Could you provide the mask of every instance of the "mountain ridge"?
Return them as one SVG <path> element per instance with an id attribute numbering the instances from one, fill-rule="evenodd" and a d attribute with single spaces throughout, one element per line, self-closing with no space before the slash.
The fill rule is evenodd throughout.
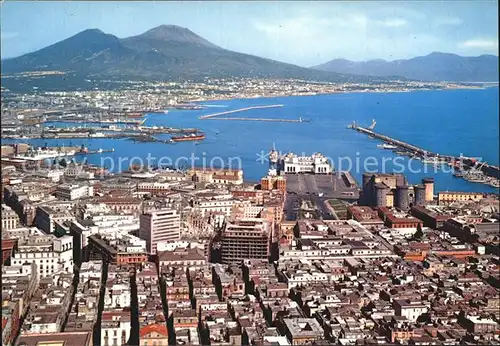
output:
<path id="1" fill-rule="evenodd" d="M 338 82 L 379 80 L 380 78 L 347 75 L 316 70 L 246 54 L 231 51 L 217 46 L 188 29 L 173 25 L 162 25 L 135 36 L 120 38 L 97 29 L 87 29 L 68 38 L 34 52 L 2 61 L 2 73 L 12 73 L 45 70 L 71 71 L 83 75 L 109 77 L 118 75 L 133 78 L 156 79 L 201 79 L 207 77 L 217 78 L 226 77 L 253 77 L 286 78 Z"/>
<path id="2" fill-rule="evenodd" d="M 384 77 L 385 76 L 396 75 L 415 80 L 460 82 L 498 82 L 498 56 L 490 54 L 484 54 L 477 56 L 461 56 L 453 53 L 433 52 L 427 55 L 414 57 L 409 59 L 400 59 L 389 61 L 381 59 L 377 59 L 365 61 L 353 61 L 341 58 L 331 60 L 326 63 L 311 67 L 320 70 L 334 72 L 342 71 L 343 73 L 352 74 Z"/>

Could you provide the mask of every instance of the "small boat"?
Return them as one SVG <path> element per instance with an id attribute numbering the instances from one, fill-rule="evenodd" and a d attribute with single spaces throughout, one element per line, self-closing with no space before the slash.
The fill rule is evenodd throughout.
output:
<path id="1" fill-rule="evenodd" d="M 385 149 L 397 149 L 398 147 L 396 146 L 384 143 L 385 144 L 381 144 L 377 145 L 378 148 Z"/>
<path id="2" fill-rule="evenodd" d="M 500 180 L 496 179 L 492 179 L 494 180 L 489 181 L 487 184 L 493 187 L 498 188 L 500 187 Z"/>
<path id="3" fill-rule="evenodd" d="M 478 173 L 470 173 L 466 175 L 464 175 L 464 179 L 469 182 L 478 183 L 485 183 L 487 182 L 487 178 L 484 174 Z"/>
<path id="4" fill-rule="evenodd" d="M 436 166 L 440 165 L 440 162 L 432 160 L 424 160 L 426 159 L 422 160 L 422 163 L 428 165 L 432 165 Z"/>
<path id="5" fill-rule="evenodd" d="M 171 138 L 172 140 L 176 142 L 187 141 L 196 141 L 203 140 L 205 139 L 205 135 L 201 133 L 199 134 L 195 134 L 193 133 L 190 135 L 176 136 Z"/>

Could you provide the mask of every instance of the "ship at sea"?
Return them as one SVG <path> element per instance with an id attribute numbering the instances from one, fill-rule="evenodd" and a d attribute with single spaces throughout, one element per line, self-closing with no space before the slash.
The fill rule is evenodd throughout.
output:
<path id="1" fill-rule="evenodd" d="M 128 112 L 130 113 L 126 113 L 123 115 L 127 118 L 143 118 L 144 116 L 144 114 L 139 112 Z"/>
<path id="2" fill-rule="evenodd" d="M 67 157 L 73 156 L 76 154 L 75 150 L 62 151 L 47 149 L 49 148 L 44 148 L 38 147 L 40 148 L 31 148 L 23 155 L 16 155 L 12 158 L 33 161 L 42 161 L 48 159 Z"/>
<path id="3" fill-rule="evenodd" d="M 205 135 L 202 133 L 196 134 L 192 133 L 194 134 L 179 136 L 173 137 L 172 136 L 171 141 L 175 142 L 190 141 L 198 141 L 203 140 L 205 139 Z"/>
<path id="4" fill-rule="evenodd" d="M 189 104 L 185 103 L 187 104 L 178 104 L 174 106 L 175 109 L 182 110 L 199 110 L 206 109 L 206 107 L 198 104 Z"/>

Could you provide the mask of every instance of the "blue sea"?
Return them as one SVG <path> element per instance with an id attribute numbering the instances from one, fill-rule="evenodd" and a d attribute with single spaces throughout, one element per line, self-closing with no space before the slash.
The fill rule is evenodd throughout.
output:
<path id="1" fill-rule="evenodd" d="M 342 169 L 350 168 L 347 158 L 351 158 L 351 171 L 359 182 L 365 170 L 391 172 L 404 166 L 410 184 L 417 184 L 424 177 L 435 177 L 436 190 L 449 190 L 497 192 L 494 187 L 468 182 L 415 160 L 400 157 L 391 151 L 376 148 L 381 142 L 347 128 L 353 121 L 367 127 L 375 118 L 376 122 L 375 131 L 410 143 L 430 151 L 450 155 L 479 157 L 490 164 L 499 165 L 499 116 L 498 87 L 484 89 L 425 91 L 394 93 L 348 93 L 324 95 L 226 100 L 202 102 L 211 107 L 201 110 L 172 110 L 167 114 L 149 114 L 145 126 L 197 127 L 205 132 L 207 138 L 197 146 L 193 141 L 172 144 L 154 143 L 139 143 L 128 140 L 95 139 L 87 140 L 32 140 L 36 145 L 85 145 L 92 149 L 105 149 L 114 148 L 115 152 L 88 156 L 88 162 L 105 165 L 117 171 L 119 167 L 126 169 L 132 158 L 137 157 L 133 163 L 139 163 L 138 158 L 154 157 L 148 162 L 156 165 L 161 157 L 161 164 L 178 164 L 182 166 L 191 166 L 194 159 L 196 165 L 230 166 L 234 167 L 241 163 L 247 181 L 257 181 L 267 172 L 268 166 L 264 156 L 275 145 L 278 151 L 310 154 L 320 152 L 331 159 L 335 167 Z M 231 117 L 251 117 L 296 119 L 300 117 L 311 121 L 299 123 L 261 122 L 218 120 L 199 120 L 198 116 L 257 105 L 269 105 L 282 103 L 283 107 L 254 110 L 227 115 Z M 117 165 L 121 157 L 122 165 Z"/>

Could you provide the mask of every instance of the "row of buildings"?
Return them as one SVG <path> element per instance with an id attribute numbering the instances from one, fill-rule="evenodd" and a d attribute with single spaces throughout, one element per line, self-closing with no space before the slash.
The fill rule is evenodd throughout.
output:
<path id="1" fill-rule="evenodd" d="M 286 220 L 284 210 L 287 199 L 287 174 L 269 174 L 259 185 L 240 183 L 241 171 L 174 172 L 161 170 L 150 174 L 127 174 L 100 180 L 70 181 L 67 186 L 92 186 L 92 193 L 72 200 L 58 193 L 58 185 L 49 178 L 8 169 L 5 174 L 22 182 L 5 185 L 2 198 L 2 224 L 2 326 L 2 344 L 42 345 L 46 343 L 120 345 L 202 344 L 221 345 L 241 344 L 260 345 L 334 344 L 343 345 L 378 344 L 494 344 L 499 342 L 499 308 L 498 196 L 460 193 L 434 193 L 432 181 L 426 180 L 417 197 L 404 177 L 397 175 L 366 175 L 358 203 L 345 203 L 346 214 L 329 220 L 316 214 L 301 215 L 295 220 Z M 408 196 L 398 194 L 398 187 L 408 187 Z"/>

